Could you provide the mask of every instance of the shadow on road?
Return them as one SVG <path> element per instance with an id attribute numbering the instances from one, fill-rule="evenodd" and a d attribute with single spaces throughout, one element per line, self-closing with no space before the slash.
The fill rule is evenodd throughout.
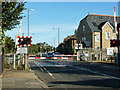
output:
<path id="1" fill-rule="evenodd" d="M 100 87 L 113 88 L 120 88 L 120 81 L 113 79 L 98 79 L 94 80 L 85 80 L 81 81 L 83 80 L 79 81 L 60 81 L 50 82 L 48 83 L 55 84 L 66 84 L 75 85 L 88 86 L 95 86 Z M 117 83 L 110 83 L 112 82 L 119 82 Z M 104 83 L 103 84 L 103 82 L 104 82 Z M 87 87 L 86 86 L 86 88 L 87 88 Z"/>

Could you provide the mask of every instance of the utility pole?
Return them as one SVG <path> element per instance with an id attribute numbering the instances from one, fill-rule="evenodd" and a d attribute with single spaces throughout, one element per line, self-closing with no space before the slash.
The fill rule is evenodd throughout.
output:
<path id="1" fill-rule="evenodd" d="M 29 9 L 28 11 L 28 37 L 29 35 Z"/>
<path id="2" fill-rule="evenodd" d="M 120 39 L 119 34 L 120 36 L 119 32 L 120 33 L 118 28 L 120 27 L 117 27 L 117 20 L 116 16 L 115 7 L 114 8 L 114 16 L 115 28 L 117 40 L 119 40 Z M 118 53 L 117 56 L 117 65 L 120 65 L 120 61 L 119 58 L 120 60 L 119 50 L 119 46 L 117 46 Z"/>
<path id="3" fill-rule="evenodd" d="M 59 36 L 60 38 L 59 32 L 60 34 L 60 29 L 58 27 L 58 47 L 59 45 Z"/>
<path id="4" fill-rule="evenodd" d="M 54 53 L 55 51 L 55 36 L 54 38 Z"/>

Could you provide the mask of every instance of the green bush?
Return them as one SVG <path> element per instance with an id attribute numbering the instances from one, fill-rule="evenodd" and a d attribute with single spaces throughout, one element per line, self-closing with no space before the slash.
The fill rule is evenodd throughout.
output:
<path id="1" fill-rule="evenodd" d="M 6 62 L 4 68 L 7 69 L 11 68 L 9 67 L 11 66 L 7 63 Z"/>

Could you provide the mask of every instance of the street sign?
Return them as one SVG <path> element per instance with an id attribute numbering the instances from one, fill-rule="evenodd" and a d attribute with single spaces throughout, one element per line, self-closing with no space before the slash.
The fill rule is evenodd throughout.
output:
<path id="1" fill-rule="evenodd" d="M 20 47 L 22 48 L 17 48 L 17 50 L 16 54 L 27 54 L 27 47 Z"/>
<path id="2" fill-rule="evenodd" d="M 77 45 L 79 44 L 75 44 L 75 49 L 82 49 L 83 47 L 83 45 L 81 44 Z"/>
<path id="3" fill-rule="evenodd" d="M 115 49 L 113 48 L 106 48 L 106 55 L 114 55 L 114 53 Z"/>
<path id="4" fill-rule="evenodd" d="M 120 47 L 120 40 L 110 40 L 110 47 Z"/>

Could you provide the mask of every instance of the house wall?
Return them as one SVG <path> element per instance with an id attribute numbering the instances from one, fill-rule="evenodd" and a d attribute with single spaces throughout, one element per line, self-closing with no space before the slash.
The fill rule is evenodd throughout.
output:
<path id="1" fill-rule="evenodd" d="M 77 40 L 75 39 L 73 39 L 72 42 L 72 47 L 74 50 L 74 55 L 76 53 L 75 46 Z"/>
<path id="2" fill-rule="evenodd" d="M 86 37 L 86 41 L 89 42 L 89 47 L 93 48 L 92 47 L 92 32 L 88 24 L 84 19 L 80 24 L 78 28 L 77 35 L 77 42 L 82 41 L 82 37 Z M 83 31 L 83 25 L 85 25 L 85 31 Z"/>
<path id="3" fill-rule="evenodd" d="M 103 27 L 102 32 L 102 47 L 103 49 L 110 48 L 111 48 L 110 45 L 110 39 L 114 39 L 113 38 L 113 36 L 116 36 L 116 33 L 113 33 L 113 31 L 109 24 L 107 24 Z M 110 32 L 110 38 L 108 41 L 106 38 L 106 32 Z M 116 52 L 117 52 L 117 48 L 115 47 L 114 47 Z"/>

